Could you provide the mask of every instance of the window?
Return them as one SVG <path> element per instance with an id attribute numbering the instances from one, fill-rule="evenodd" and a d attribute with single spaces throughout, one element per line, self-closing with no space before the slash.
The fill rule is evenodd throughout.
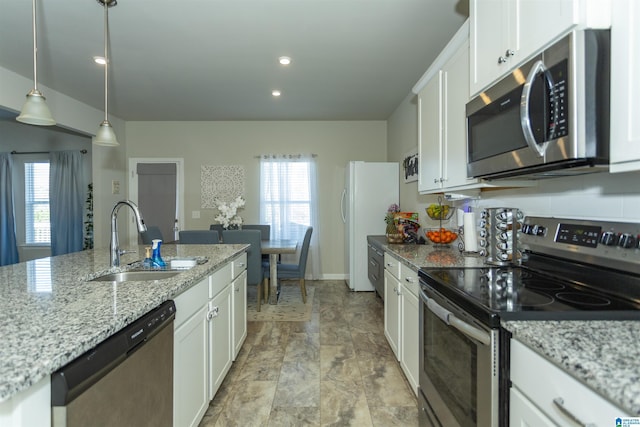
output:
<path id="1" fill-rule="evenodd" d="M 266 224 L 271 224 L 273 238 L 280 238 L 301 240 L 308 226 L 314 226 L 314 203 L 315 161 L 301 156 L 264 156 L 261 162 L 261 189 L 260 222 Z"/>
<path id="2" fill-rule="evenodd" d="M 25 163 L 25 244 L 50 244 L 50 226 L 49 193 L 49 161 L 43 161 L 39 162 Z"/>

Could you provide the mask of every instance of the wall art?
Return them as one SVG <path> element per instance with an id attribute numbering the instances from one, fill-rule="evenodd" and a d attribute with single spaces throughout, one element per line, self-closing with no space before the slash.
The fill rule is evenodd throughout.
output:
<path id="1" fill-rule="evenodd" d="M 403 156 L 403 164 L 402 164 L 404 180 L 405 183 L 413 182 L 418 180 L 419 163 L 418 160 L 418 150 L 419 149 L 415 148 Z"/>
<path id="2" fill-rule="evenodd" d="M 201 165 L 201 208 L 208 208 L 213 209 L 217 208 L 216 199 L 225 202 L 230 202 L 240 196 L 244 197 L 245 187 L 245 173 L 244 166 L 238 165 L 225 165 L 221 166 L 213 165 Z"/>

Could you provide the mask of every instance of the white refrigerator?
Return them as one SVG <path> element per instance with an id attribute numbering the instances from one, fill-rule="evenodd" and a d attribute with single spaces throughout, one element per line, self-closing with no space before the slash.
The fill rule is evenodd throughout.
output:
<path id="1" fill-rule="evenodd" d="M 341 207 L 342 218 L 345 225 L 345 246 L 347 282 L 350 289 L 354 291 L 375 291 L 374 287 L 367 275 L 368 264 L 367 241 L 367 235 L 384 235 L 386 227 L 384 218 L 389 206 L 394 203 L 399 204 L 399 163 L 393 163 L 350 161 L 347 166 L 345 173 L 345 187 L 342 194 Z"/>

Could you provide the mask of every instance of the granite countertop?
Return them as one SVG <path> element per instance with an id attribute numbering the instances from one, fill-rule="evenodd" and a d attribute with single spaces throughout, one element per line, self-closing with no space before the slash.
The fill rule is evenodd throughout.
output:
<path id="1" fill-rule="evenodd" d="M 640 340 L 640 322 L 636 321 L 503 321 L 501 325 L 512 333 L 513 338 L 523 343 L 620 408 L 628 411 L 633 416 L 640 416 L 640 349 L 637 345 Z M 403 263 L 415 269 L 434 267 L 480 267 L 484 265 L 484 258 L 476 256 L 465 256 L 458 250 L 456 245 L 445 246 L 405 244 L 387 244 L 384 236 L 372 238 L 383 249 L 400 258 Z"/>
<path id="2" fill-rule="evenodd" d="M 523 343 L 622 409 L 629 411 L 629 415 L 640 417 L 640 349 L 637 344 L 640 340 L 640 322 L 636 321 L 506 321 L 502 325 L 512 333 L 513 338 Z"/>
<path id="3" fill-rule="evenodd" d="M 111 282 L 90 282 L 89 280 L 106 273 L 127 270 L 127 264 L 144 258 L 144 247 L 139 245 L 137 254 L 126 254 L 121 257 L 122 268 L 109 267 L 109 250 L 90 250 L 0 267 L 0 403 L 29 387 L 95 346 L 124 327 L 164 302 L 173 298 L 211 273 L 243 251 L 247 245 L 221 245 L 163 245 L 162 254 L 165 261 L 175 257 L 196 257 L 209 260 L 168 279 L 156 281 L 126 282 L 116 285 Z"/>

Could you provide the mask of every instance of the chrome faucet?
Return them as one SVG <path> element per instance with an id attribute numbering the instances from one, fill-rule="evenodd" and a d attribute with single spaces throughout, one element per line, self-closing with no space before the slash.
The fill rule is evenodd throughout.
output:
<path id="1" fill-rule="evenodd" d="M 110 265 L 117 268 L 120 264 L 120 255 L 126 253 L 126 251 L 120 251 L 119 246 L 119 242 L 117 226 L 117 212 L 121 206 L 126 205 L 132 209 L 136 220 L 137 227 L 139 232 L 145 232 L 147 229 L 139 209 L 136 204 L 128 200 L 124 200 L 117 202 L 112 211 L 111 216 L 111 229 L 110 252 Z"/>

